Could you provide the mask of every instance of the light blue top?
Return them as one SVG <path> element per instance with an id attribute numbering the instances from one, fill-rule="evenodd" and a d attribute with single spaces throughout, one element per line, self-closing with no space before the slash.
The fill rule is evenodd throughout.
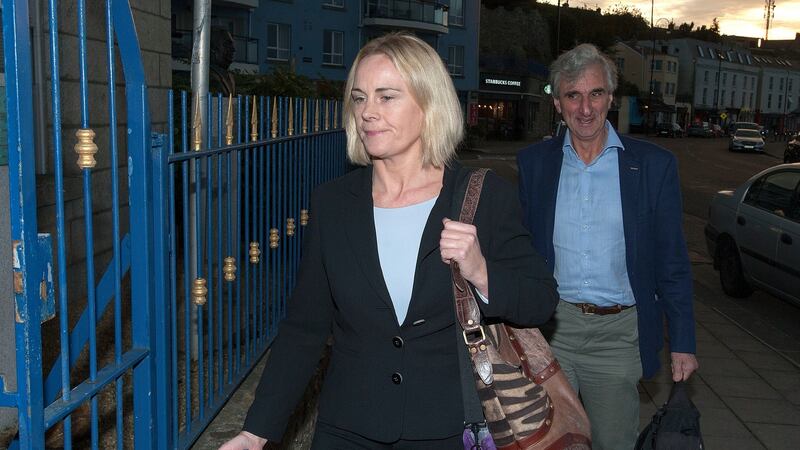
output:
<path id="1" fill-rule="evenodd" d="M 589 302 L 602 306 L 633 305 L 635 301 L 627 272 L 625 244 L 620 188 L 618 152 L 625 149 L 610 123 L 606 120 L 607 138 L 603 152 L 588 165 L 581 160 L 571 143 L 569 130 L 564 138 L 562 163 L 557 196 L 553 240 L 555 253 L 554 276 L 558 283 L 558 290 L 562 299 L 575 303 Z"/>
<path id="2" fill-rule="evenodd" d="M 407 314 L 412 292 L 418 253 L 422 235 L 430 213 L 438 197 L 416 204 L 399 208 L 384 208 L 374 207 L 374 217 L 379 258 L 383 276 L 393 304 L 399 325 L 403 323 Z"/>

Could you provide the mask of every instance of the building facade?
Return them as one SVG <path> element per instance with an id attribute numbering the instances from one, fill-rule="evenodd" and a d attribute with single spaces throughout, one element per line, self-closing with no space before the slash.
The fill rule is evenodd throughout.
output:
<path id="1" fill-rule="evenodd" d="M 691 117 L 692 121 L 705 121 L 724 125 L 736 121 L 753 119 L 757 92 L 757 80 L 759 76 L 759 67 L 755 65 L 749 50 L 739 46 L 708 42 L 687 38 L 658 41 L 664 51 L 679 58 L 678 85 L 677 98 L 692 103 Z"/>
<path id="2" fill-rule="evenodd" d="M 685 118 L 676 110 L 676 102 L 678 85 L 679 59 L 675 56 L 659 48 L 653 49 L 652 44 L 648 46 L 642 46 L 636 43 L 617 42 L 612 48 L 612 56 L 622 77 L 639 88 L 640 95 L 638 102 L 645 113 L 641 117 L 652 126 L 657 123 L 677 122 L 685 126 Z"/>
<path id="3" fill-rule="evenodd" d="M 480 17 L 480 2 L 476 0 L 228 0 L 213 3 L 212 25 L 228 29 L 234 38 L 236 50 L 232 69 L 252 73 L 267 73 L 274 69 L 288 70 L 315 80 L 324 79 L 341 81 L 346 79 L 352 62 L 360 48 L 371 39 L 391 31 L 405 30 L 413 33 L 427 42 L 439 53 L 449 70 L 463 105 L 467 104 L 470 91 L 476 90 L 478 85 L 478 40 Z M 190 55 L 192 12 L 190 0 L 173 0 L 173 48 L 177 45 L 185 50 L 188 35 L 188 54 L 184 51 L 184 57 L 175 56 L 177 70 L 190 70 L 185 58 Z"/>
<path id="4" fill-rule="evenodd" d="M 753 59 L 760 67 L 760 75 L 757 100 L 755 111 L 757 121 L 772 133 L 798 132 L 798 122 L 797 118 L 800 107 L 800 62 L 792 60 L 783 56 L 774 56 L 775 52 L 754 50 Z"/>

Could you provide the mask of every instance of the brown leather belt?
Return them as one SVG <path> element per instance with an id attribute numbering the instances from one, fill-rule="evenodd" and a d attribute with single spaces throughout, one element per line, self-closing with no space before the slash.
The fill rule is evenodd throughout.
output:
<path id="1" fill-rule="evenodd" d="M 590 303 L 577 303 L 565 302 L 580 309 L 583 314 L 592 315 L 606 315 L 617 314 L 621 312 L 634 306 L 635 305 L 618 305 L 607 307 L 603 307 Z"/>

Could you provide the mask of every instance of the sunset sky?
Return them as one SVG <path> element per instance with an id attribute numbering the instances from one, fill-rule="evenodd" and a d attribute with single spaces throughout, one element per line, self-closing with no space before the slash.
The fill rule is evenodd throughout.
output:
<path id="1" fill-rule="evenodd" d="M 764 0 L 716 0 L 712 1 L 694 0 L 654 0 L 654 20 L 657 24 L 660 18 L 671 19 L 677 24 L 693 21 L 697 25 L 710 25 L 714 17 L 718 17 L 722 34 L 756 37 L 763 38 L 765 33 Z M 800 0 L 775 0 L 774 18 L 769 31 L 769 39 L 794 39 L 796 33 L 800 32 Z M 632 0 L 627 1 L 615 0 L 606 0 L 586 1 L 570 0 L 570 7 L 588 7 L 593 9 L 599 7 L 605 11 L 614 5 L 623 4 L 634 6 L 640 10 L 644 18 L 649 22 L 651 5 L 650 1 Z M 558 0 L 543 0 L 546 2 L 556 4 Z"/>

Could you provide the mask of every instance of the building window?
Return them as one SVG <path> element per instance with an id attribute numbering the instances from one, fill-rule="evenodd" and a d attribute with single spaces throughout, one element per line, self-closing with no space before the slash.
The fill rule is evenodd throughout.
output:
<path id="1" fill-rule="evenodd" d="M 732 77 L 732 84 L 734 88 L 736 86 L 737 78 L 737 74 L 733 74 Z"/>
<path id="2" fill-rule="evenodd" d="M 793 80 L 794 79 L 790 78 L 788 80 L 788 92 L 792 92 L 793 84 Z"/>
<path id="3" fill-rule="evenodd" d="M 725 105 L 725 101 L 726 91 L 724 90 L 721 91 L 720 101 L 718 104 L 718 105 L 723 106 Z"/>
<path id="4" fill-rule="evenodd" d="M 727 73 L 723 73 L 722 76 L 722 84 L 725 85 L 727 84 Z"/>
<path id="5" fill-rule="evenodd" d="M 340 66 L 343 65 L 343 31 L 328 30 L 324 30 L 323 47 L 323 64 Z"/>
<path id="6" fill-rule="evenodd" d="M 661 69 L 662 71 L 662 60 L 655 60 L 654 63 L 654 70 L 660 71 Z"/>
<path id="7" fill-rule="evenodd" d="M 625 61 L 624 58 L 618 57 L 614 59 L 617 67 L 620 72 L 624 71 L 624 66 Z"/>
<path id="8" fill-rule="evenodd" d="M 702 97 L 702 103 L 703 105 L 707 104 L 707 88 L 703 88 Z"/>
<path id="9" fill-rule="evenodd" d="M 464 46 L 454 46 L 448 46 L 448 61 L 447 63 L 448 71 L 452 77 L 464 77 Z"/>
<path id="10" fill-rule="evenodd" d="M 705 56 L 704 49 L 699 45 L 698 44 L 697 48 L 699 55 L 699 56 L 704 58 Z"/>
<path id="11" fill-rule="evenodd" d="M 767 109 L 769 109 L 771 108 L 772 100 L 772 94 L 768 94 L 767 99 Z"/>
<path id="12" fill-rule="evenodd" d="M 745 106 L 746 98 L 746 93 L 744 92 L 742 92 L 741 98 L 741 102 L 740 107 L 744 107 Z"/>
<path id="13" fill-rule="evenodd" d="M 327 7 L 340 8 L 344 8 L 344 0 L 322 0 L 322 5 Z"/>
<path id="14" fill-rule="evenodd" d="M 451 26 L 464 26 L 464 15 L 463 0 L 450 0 L 449 10 L 448 15 L 448 24 Z"/>
<path id="15" fill-rule="evenodd" d="M 770 77 L 769 80 L 768 89 L 772 90 L 774 86 L 774 81 L 773 77 Z"/>
<path id="16" fill-rule="evenodd" d="M 707 69 L 704 73 L 704 82 L 708 82 L 709 80 L 709 72 Z"/>
<path id="17" fill-rule="evenodd" d="M 753 90 L 754 89 L 755 77 L 751 77 L 751 90 Z"/>
<path id="18" fill-rule="evenodd" d="M 730 101 L 730 106 L 733 107 L 735 102 L 736 92 L 734 91 L 731 92 Z"/>
<path id="19" fill-rule="evenodd" d="M 778 101 L 777 108 L 780 109 L 782 108 L 783 96 L 781 95 L 778 96 Z"/>
<path id="20" fill-rule="evenodd" d="M 754 94 L 751 92 L 749 96 L 749 108 L 751 109 L 753 108 Z"/>
<path id="21" fill-rule="evenodd" d="M 284 61 L 288 61 L 290 54 L 290 46 L 291 28 L 289 24 L 267 23 L 267 60 Z"/>
<path id="22" fill-rule="evenodd" d="M 779 80 L 779 90 L 782 91 L 784 90 L 784 79 L 782 76 Z"/>
<path id="23" fill-rule="evenodd" d="M 716 52 L 711 48 L 708 49 L 710 59 L 716 59 Z"/>

